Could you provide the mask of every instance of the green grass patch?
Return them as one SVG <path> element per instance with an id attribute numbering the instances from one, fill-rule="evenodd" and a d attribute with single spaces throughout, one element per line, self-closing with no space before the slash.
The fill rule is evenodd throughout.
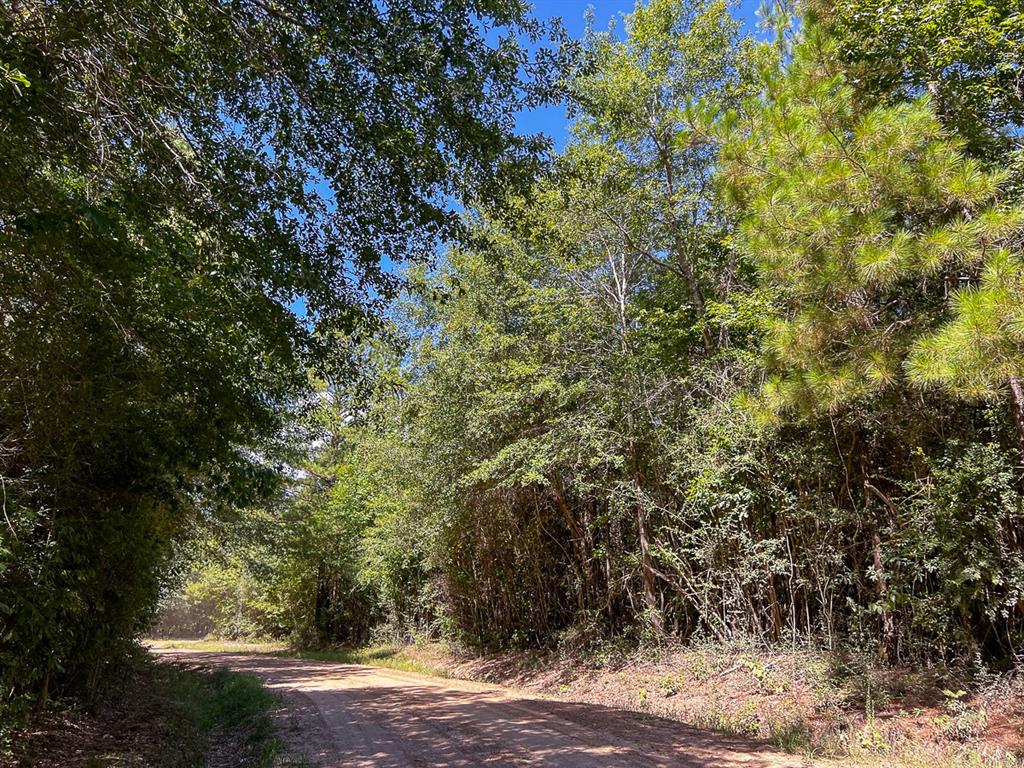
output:
<path id="1" fill-rule="evenodd" d="M 124 659 L 121 670 L 103 687 L 89 707 L 67 699 L 37 714 L 16 737 L 8 754 L 0 753 L 0 765 L 32 766 L 36 768 L 62 768 L 71 764 L 83 766 L 150 766 L 154 768 L 194 768 L 205 765 L 232 765 L 250 768 L 270 768 L 281 753 L 281 745 L 274 732 L 271 713 L 277 698 L 254 677 L 225 670 L 192 669 L 172 664 L 157 663 L 143 653 Z"/>
<path id="2" fill-rule="evenodd" d="M 203 765 L 216 756 L 226 757 L 230 764 L 269 768 L 280 751 L 280 744 L 274 733 L 270 713 L 276 698 L 254 677 L 218 668 L 210 672 L 191 670 L 169 665 L 157 665 L 157 688 L 165 718 L 181 751 L 181 760 L 167 761 L 169 765 Z"/>

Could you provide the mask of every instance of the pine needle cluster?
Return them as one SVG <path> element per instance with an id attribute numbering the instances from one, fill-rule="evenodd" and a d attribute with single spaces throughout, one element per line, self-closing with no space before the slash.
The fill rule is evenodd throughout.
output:
<path id="1" fill-rule="evenodd" d="M 858 397 L 902 381 L 941 385 L 968 396 L 991 395 L 1024 370 L 1024 338 L 1021 321 L 1024 298 L 1024 271 L 1020 248 L 1024 209 L 999 199 L 1006 173 L 988 168 L 964 152 L 961 141 L 945 133 L 928 96 L 897 104 L 864 105 L 843 75 L 832 40 L 811 26 L 785 70 L 767 74 L 764 96 L 727 121 L 731 137 L 723 153 L 723 181 L 729 200 L 744 213 L 736 241 L 774 291 L 777 313 L 767 322 L 765 355 L 770 375 L 763 394 L 774 408 L 792 406 L 831 410 Z"/>

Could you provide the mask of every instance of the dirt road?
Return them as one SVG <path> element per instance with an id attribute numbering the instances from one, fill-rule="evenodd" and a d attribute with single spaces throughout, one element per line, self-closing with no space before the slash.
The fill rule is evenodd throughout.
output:
<path id="1" fill-rule="evenodd" d="M 365 666 L 258 655 L 178 650 L 153 650 L 159 657 L 192 664 L 219 665 L 258 676 L 284 699 L 280 719 L 283 736 L 293 755 L 314 765 L 335 768 L 463 768 L 471 766 L 548 766 L 562 768 L 611 768 L 669 766 L 685 768 L 798 768 L 812 763 L 670 721 L 595 705 L 561 702 L 484 684 L 448 680 Z"/>

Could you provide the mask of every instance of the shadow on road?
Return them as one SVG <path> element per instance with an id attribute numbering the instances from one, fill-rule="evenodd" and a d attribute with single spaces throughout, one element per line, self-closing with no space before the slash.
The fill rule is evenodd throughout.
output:
<path id="1" fill-rule="evenodd" d="M 807 765 L 796 758 L 775 753 L 761 745 L 682 725 L 678 722 L 597 705 L 525 697 L 491 686 L 432 678 L 355 665 L 268 656 L 222 653 L 170 652 L 159 655 L 184 663 L 227 666 L 236 671 L 257 675 L 284 697 L 289 721 L 286 739 L 317 765 L 398 768 L 413 766 L 460 768 L 471 766 L 557 766 L 561 768 L 611 768 L 615 766 L 675 766 L 698 768 L 780 768 Z"/>

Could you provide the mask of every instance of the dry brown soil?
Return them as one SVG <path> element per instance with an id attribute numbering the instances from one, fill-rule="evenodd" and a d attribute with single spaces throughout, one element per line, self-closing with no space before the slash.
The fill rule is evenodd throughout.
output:
<path id="1" fill-rule="evenodd" d="M 355 768 L 462 768 L 472 766 L 556 766 L 560 768 L 591 768 L 677 766 L 684 768 L 803 768 L 817 763 L 772 751 L 763 746 L 688 727 L 673 721 L 597 705 L 565 702 L 487 684 L 437 678 L 359 665 L 268 656 L 175 649 L 153 649 L 159 658 L 190 664 L 223 665 L 235 671 L 256 675 L 284 700 L 278 716 L 283 737 L 293 757 L 317 766 Z"/>

